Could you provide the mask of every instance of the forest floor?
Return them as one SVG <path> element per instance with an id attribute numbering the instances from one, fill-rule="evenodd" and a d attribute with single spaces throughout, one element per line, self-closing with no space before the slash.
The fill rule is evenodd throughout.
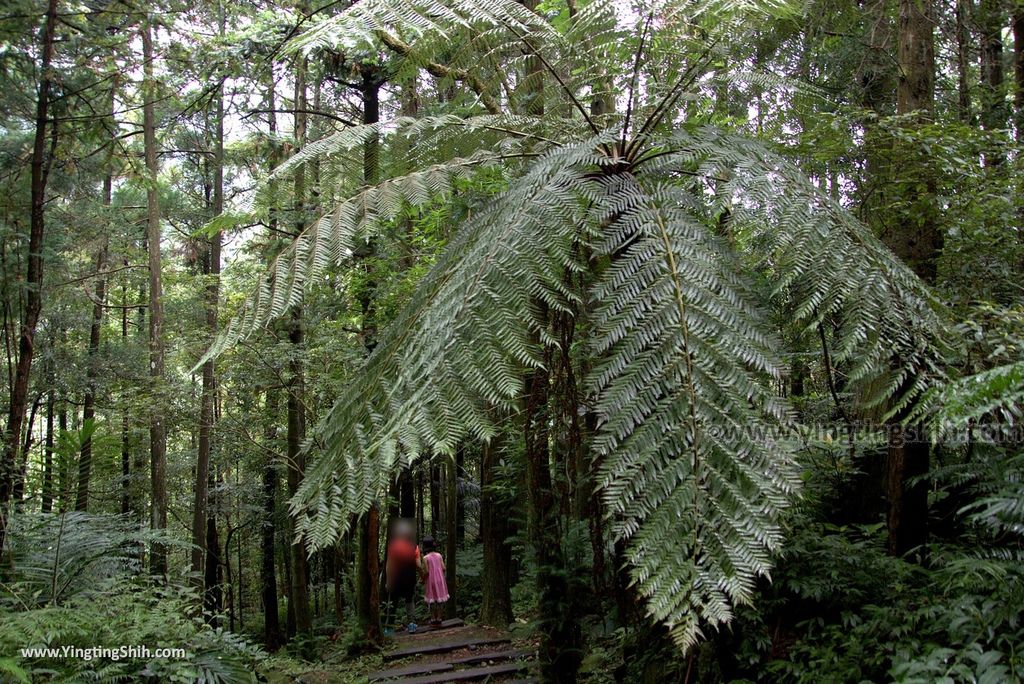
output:
<path id="1" fill-rule="evenodd" d="M 537 681 L 532 677 L 537 644 L 512 637 L 507 631 L 449 620 L 441 629 L 422 628 L 415 634 L 400 632 L 389 637 L 382 652 L 356 657 L 349 656 L 342 647 L 326 653 L 320 665 L 301 674 L 297 679 L 304 684 L 347 684 L 353 682 L 368 682 L 372 684 L 441 684 L 447 682 L 527 683 Z M 267 679 L 272 684 L 296 681 L 290 677 L 277 679 L 272 676 Z"/>

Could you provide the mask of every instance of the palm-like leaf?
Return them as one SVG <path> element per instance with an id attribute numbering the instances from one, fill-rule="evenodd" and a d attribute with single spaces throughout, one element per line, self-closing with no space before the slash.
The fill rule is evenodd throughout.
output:
<path id="1" fill-rule="evenodd" d="M 381 340 L 350 388 L 318 426 L 310 442 L 320 453 L 291 504 L 299 533 L 312 548 L 330 543 L 380 495 L 397 465 L 433 451 L 450 451 L 468 435 L 487 440 L 493 432 L 489 407 L 514 405 L 522 395 L 524 371 L 541 363 L 543 345 L 557 345 L 535 303 L 566 312 L 586 306 L 593 314 L 589 345 L 595 364 L 587 380 L 599 421 L 592 451 L 600 466 L 604 502 L 620 539 L 628 540 L 633 577 L 655 617 L 667 623 L 680 646 L 692 646 L 704 625 L 727 623 L 734 605 L 750 600 L 756 578 L 767 574 L 781 537 L 777 518 L 795 489 L 790 446 L 778 436 L 789 420 L 788 409 L 769 387 L 782 370 L 778 347 L 743 271 L 751 267 L 775 286 L 775 295 L 797 320 L 814 327 L 828 325 L 837 358 L 852 366 L 851 382 L 877 389 L 872 401 L 895 400 L 896 411 L 919 395 L 937 372 L 942 313 L 932 294 L 876 238 L 778 156 L 757 144 L 707 127 L 662 132 L 688 77 L 649 85 L 650 102 L 630 104 L 634 122 L 585 140 L 563 124 L 495 117 L 474 121 L 400 122 L 395 129 L 415 129 L 422 140 L 410 163 L 437 163 L 353 195 L 351 163 L 334 212 L 298 239 L 211 354 L 288 310 L 315 275 L 345 252 L 354 235 L 376 221 L 392 219 L 404 202 L 416 206 L 449 190 L 450 179 L 463 166 L 500 161 L 543 153 L 526 164 L 505 165 L 509 187 L 458 228 L 448 246 Z M 431 59 L 432 39 L 452 26 L 470 36 L 476 47 L 518 44 L 523 54 L 538 55 L 577 111 L 576 130 L 594 128 L 578 97 L 610 74 L 566 67 L 577 57 L 556 32 L 509 0 L 485 2 L 379 0 L 354 6 L 322 32 L 362 22 L 366 41 L 383 29 L 423 39 L 417 46 Z M 339 178 L 345 178 L 346 151 L 391 127 L 345 131 L 295 160 L 337 154 Z M 682 35 L 693 30 L 681 18 L 682 3 L 665 2 L 647 15 Z M 457 130 L 480 132 L 480 149 L 452 161 Z M 665 40 L 638 40 L 662 65 L 679 61 Z M 564 285 L 566 272 L 593 271 L 584 300 Z M 433 185 L 419 179 L 426 173 L 438 174 Z"/>

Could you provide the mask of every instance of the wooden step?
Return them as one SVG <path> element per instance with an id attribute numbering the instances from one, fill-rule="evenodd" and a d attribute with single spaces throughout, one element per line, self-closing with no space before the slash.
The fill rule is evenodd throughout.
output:
<path id="1" fill-rule="evenodd" d="M 517 672 L 528 667 L 526 662 L 514 662 L 491 666 L 453 671 L 400 680 L 400 684 L 442 684 L 448 682 L 456 682 L 478 680 Z"/>
<path id="2" fill-rule="evenodd" d="M 411 634 L 404 630 L 397 630 L 393 636 L 396 638 L 401 638 L 411 636 L 418 634 L 427 633 L 464 626 L 464 620 L 457 618 L 443 621 L 440 625 L 433 625 L 427 624 L 418 626 L 417 631 Z"/>
<path id="3" fill-rule="evenodd" d="M 450 652 L 458 649 L 509 643 L 510 639 L 506 637 L 498 638 L 468 638 L 456 639 L 444 642 L 427 644 L 403 648 L 383 654 L 383 660 L 388 661 L 413 656 Z"/>
<path id="4" fill-rule="evenodd" d="M 511 660 L 525 659 L 532 658 L 535 654 L 534 649 L 520 649 L 518 650 L 490 651 L 452 659 L 448 659 L 446 662 L 452 665 L 466 665 L 490 661 Z"/>
<path id="5" fill-rule="evenodd" d="M 380 681 L 396 679 L 403 677 L 421 675 L 453 670 L 454 669 L 452 664 L 441 662 L 435 662 L 433 663 L 423 663 L 410 665 L 392 669 L 373 672 L 367 675 L 368 681 Z"/>

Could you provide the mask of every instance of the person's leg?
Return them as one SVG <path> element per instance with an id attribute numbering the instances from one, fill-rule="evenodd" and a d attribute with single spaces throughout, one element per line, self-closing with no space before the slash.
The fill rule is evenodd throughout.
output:
<path id="1" fill-rule="evenodd" d="M 414 623 L 414 599 L 411 593 L 406 596 L 406 615 L 407 623 Z"/>

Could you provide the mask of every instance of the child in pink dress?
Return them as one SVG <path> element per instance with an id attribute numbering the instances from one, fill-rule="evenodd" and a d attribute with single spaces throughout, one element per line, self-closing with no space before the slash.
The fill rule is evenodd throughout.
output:
<path id="1" fill-rule="evenodd" d="M 424 554 L 421 561 L 425 588 L 425 600 L 431 610 L 431 624 L 441 624 L 444 605 L 449 600 L 449 595 L 445 575 L 445 566 L 443 558 L 436 548 L 436 544 L 433 538 L 427 537 L 423 542 Z"/>

